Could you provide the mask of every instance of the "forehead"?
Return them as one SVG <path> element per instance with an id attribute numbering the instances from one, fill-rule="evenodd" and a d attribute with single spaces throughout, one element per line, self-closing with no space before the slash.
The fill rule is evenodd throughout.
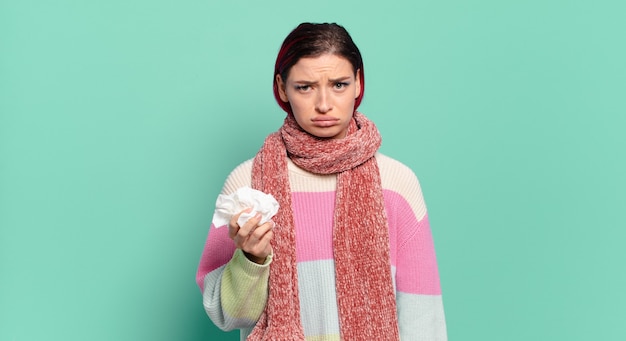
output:
<path id="1" fill-rule="evenodd" d="M 291 67 L 288 78 L 307 76 L 311 77 L 325 75 L 336 77 L 350 76 L 354 76 L 353 68 L 350 62 L 344 57 L 333 54 L 324 54 L 314 57 L 304 57 L 298 60 L 298 62 Z"/>

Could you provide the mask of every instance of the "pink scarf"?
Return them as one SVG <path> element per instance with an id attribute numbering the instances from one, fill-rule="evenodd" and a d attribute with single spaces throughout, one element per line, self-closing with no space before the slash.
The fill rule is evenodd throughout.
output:
<path id="1" fill-rule="evenodd" d="M 274 254 L 269 276 L 269 297 L 264 311 L 248 340 L 305 340 L 300 315 L 300 306 L 298 291 L 295 232 L 287 165 L 287 156 L 300 167 L 313 173 L 322 174 L 337 174 L 336 202 L 334 219 L 333 244 L 336 278 L 336 286 L 341 336 L 341 340 L 399 340 L 398 324 L 389 253 L 389 235 L 379 171 L 374 155 L 381 144 L 381 137 L 375 125 L 360 113 L 355 112 L 346 137 L 342 139 L 321 139 L 308 134 L 299 127 L 292 115 L 288 115 L 279 131 L 268 136 L 263 146 L 254 159 L 252 174 L 252 187 L 273 195 L 282 207 L 273 219 L 276 224 L 272 244 Z"/>

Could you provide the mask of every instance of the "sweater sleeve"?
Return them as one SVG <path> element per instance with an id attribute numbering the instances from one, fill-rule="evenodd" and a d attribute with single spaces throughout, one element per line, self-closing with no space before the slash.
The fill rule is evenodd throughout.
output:
<path id="1" fill-rule="evenodd" d="M 216 326 L 225 331 L 236 329 L 253 328 L 264 310 L 268 295 L 269 266 L 271 262 L 271 255 L 262 266 L 248 260 L 238 248 L 234 253 L 232 259 L 225 265 L 207 274 L 204 279 L 203 298 L 203 304 L 206 312 Z"/>
<path id="2" fill-rule="evenodd" d="M 414 232 L 400 244 L 398 250 L 396 282 L 397 280 L 397 299 L 398 315 L 401 339 L 406 340 L 443 341 L 447 340 L 446 326 L 438 272 L 434 249 L 434 245 L 429 225 L 428 216 L 425 216 L 413 226 Z"/>
<path id="3" fill-rule="evenodd" d="M 235 248 L 234 242 L 228 237 L 228 226 L 218 227 L 211 225 L 201 258 L 196 277 L 197 284 L 202 292 L 203 304 L 207 314 L 218 328 L 226 330 L 253 328 L 264 310 L 268 295 L 269 266 L 273 257 L 268 257 L 265 263 L 260 265 L 248 260 L 241 250 Z M 228 194 L 243 186 L 250 186 L 249 179 L 251 162 L 247 161 L 237 168 L 229 175 L 222 191 L 223 194 Z"/>

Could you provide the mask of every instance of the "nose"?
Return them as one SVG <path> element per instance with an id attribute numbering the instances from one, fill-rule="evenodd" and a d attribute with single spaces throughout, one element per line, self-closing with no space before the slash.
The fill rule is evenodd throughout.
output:
<path id="1" fill-rule="evenodd" d="M 321 113 L 325 113 L 329 112 L 332 108 L 331 100 L 329 92 L 329 90 L 325 88 L 321 88 L 319 92 L 318 93 L 316 105 L 316 110 Z"/>

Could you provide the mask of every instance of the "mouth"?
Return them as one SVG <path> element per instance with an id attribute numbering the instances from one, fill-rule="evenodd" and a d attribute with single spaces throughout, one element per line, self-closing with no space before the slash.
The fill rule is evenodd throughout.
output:
<path id="1" fill-rule="evenodd" d="M 330 117 L 318 117 L 320 118 L 316 118 L 312 119 L 313 125 L 320 127 L 330 127 L 336 125 L 339 121 L 339 119 Z"/>

